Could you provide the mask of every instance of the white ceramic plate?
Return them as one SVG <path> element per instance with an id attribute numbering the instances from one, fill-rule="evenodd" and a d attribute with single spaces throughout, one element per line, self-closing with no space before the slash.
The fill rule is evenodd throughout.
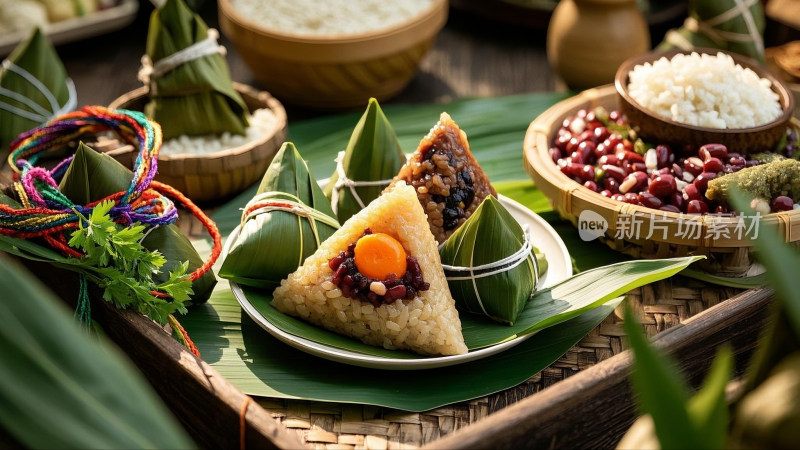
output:
<path id="1" fill-rule="evenodd" d="M 52 42 L 56 45 L 75 41 L 103 34 L 123 28 L 134 21 L 139 5 L 137 0 L 121 0 L 118 5 L 76 18 L 48 24 L 42 29 Z M 30 35 L 30 30 L 0 34 L 0 55 L 8 55 L 22 41 Z"/>
<path id="2" fill-rule="evenodd" d="M 259 313 L 247 298 L 245 293 L 237 283 L 230 282 L 231 289 L 244 311 L 257 323 L 278 340 L 307 353 L 329 360 L 364 367 L 394 370 L 410 370 L 429 369 L 450 366 L 480 359 L 496 354 L 515 346 L 530 338 L 532 334 L 516 338 L 506 342 L 460 355 L 436 357 L 422 357 L 414 359 L 397 359 L 368 355 L 326 345 L 284 332 L 275 326 Z M 572 276 L 572 264 L 567 248 L 555 230 L 542 218 L 517 202 L 499 194 L 499 200 L 521 225 L 529 225 L 534 245 L 546 254 L 549 267 L 544 276 L 540 278 L 539 288 L 547 287 Z M 238 227 L 228 237 L 223 253 L 223 259 L 240 231 Z"/>

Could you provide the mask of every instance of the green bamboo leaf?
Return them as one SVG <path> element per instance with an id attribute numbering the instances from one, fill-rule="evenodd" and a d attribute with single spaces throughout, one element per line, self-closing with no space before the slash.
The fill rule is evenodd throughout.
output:
<path id="1" fill-rule="evenodd" d="M 185 134 L 190 135 L 220 134 L 226 132 L 243 135 L 248 124 L 247 117 L 248 110 L 243 100 L 233 87 L 227 63 L 223 55 L 214 54 L 187 62 L 166 73 L 154 81 L 144 113 L 161 124 L 165 139 Z M 163 6 L 152 13 L 147 38 L 147 54 L 154 63 L 206 38 L 209 29 L 203 20 L 189 9 L 182 0 L 167 0 Z"/>
<path id="2" fill-rule="evenodd" d="M 126 190 L 133 176 L 131 171 L 109 156 L 96 152 L 82 143 L 78 148 L 72 161 L 60 183 L 59 190 L 75 203 L 84 204 L 102 199 L 114 193 Z M 189 261 L 189 270 L 194 271 L 204 263 L 192 245 L 175 224 L 158 227 L 152 230 L 142 242 L 143 246 L 149 250 L 158 250 L 168 261 L 154 279 L 160 283 L 169 280 L 169 273 L 177 268 L 185 261 Z M 193 293 L 192 300 L 196 303 L 207 301 L 217 280 L 212 271 L 208 271 L 205 275 L 192 283 Z"/>
<path id="3" fill-rule="evenodd" d="M 518 384 L 554 362 L 611 313 L 621 299 L 617 299 L 583 315 L 533 336 L 527 341 L 502 353 L 482 360 L 445 368 L 426 370 L 419 376 L 409 376 L 411 372 L 368 369 L 331 362 L 303 353 L 274 339 L 244 314 L 229 291 L 220 291 L 209 304 L 198 307 L 182 319 L 182 323 L 193 337 L 205 359 L 227 379 L 247 394 L 277 398 L 301 398 L 310 400 L 375 405 L 420 412 L 459 401 L 485 396 Z"/>
<path id="4" fill-rule="evenodd" d="M 638 403 L 642 412 L 650 415 L 653 419 L 656 434 L 663 449 L 693 449 L 708 448 L 703 437 L 699 436 L 689 416 L 687 405 L 689 398 L 689 390 L 685 380 L 679 372 L 673 361 L 662 355 L 650 345 L 635 318 L 630 306 L 626 304 L 624 328 L 635 356 L 632 380 L 634 389 L 638 396 Z"/>
<path id="5" fill-rule="evenodd" d="M 79 329 L 62 303 L 28 273 L 5 261 L 0 266 L 0 288 L 4 293 L 0 308 L 3 325 L 0 329 L 0 410 L 0 426 L 26 447 L 35 448 L 190 448 L 194 445 L 131 363 L 114 347 L 101 337 L 93 339 Z"/>
<path id="6" fill-rule="evenodd" d="M 19 73 L 6 68 L 0 68 L 0 87 L 17 94 L 22 98 L 29 99 L 30 104 L 6 95 L 0 95 L 0 102 L 23 111 L 21 116 L 19 112 L 10 111 L 6 108 L 0 108 L 0 147 L 3 151 L 7 150 L 10 142 L 23 132 L 43 124 L 59 109 L 67 104 L 70 97 L 66 71 L 54 48 L 45 34 L 36 28 L 28 39 L 17 46 L 7 60 L 27 72 L 52 94 L 57 104 L 55 109 L 48 99 L 36 85 Z M 22 117 L 29 114 L 49 116 L 42 120 L 35 120 L 31 117 Z"/>
<path id="7" fill-rule="evenodd" d="M 252 216 L 243 225 L 235 242 L 231 247 L 219 271 L 221 277 L 246 285 L 271 290 L 278 286 L 281 280 L 297 269 L 307 257 L 314 253 L 320 243 L 332 235 L 339 228 L 315 219 L 313 225 L 309 219 L 287 211 L 273 211 Z M 281 148 L 272 161 L 261 182 L 257 194 L 282 193 L 271 197 L 274 200 L 297 201 L 330 218 L 334 216 L 329 203 L 299 152 L 291 142 L 286 142 Z"/>
<path id="8" fill-rule="evenodd" d="M 391 180 L 405 163 L 406 159 L 400 147 L 396 133 L 376 100 L 371 98 L 364 114 L 355 127 L 345 150 L 342 162 L 342 166 L 348 179 L 355 181 L 372 181 Z M 342 187 L 338 192 L 336 210 L 339 221 L 343 222 L 362 209 L 348 187 Z M 379 196 L 385 186 L 366 186 L 354 188 L 362 203 L 366 205 Z M 335 169 L 325 189 L 325 195 L 332 199 L 334 187 L 339 179 L 339 174 Z"/>
<path id="9" fill-rule="evenodd" d="M 699 433 L 703 435 L 709 448 L 714 449 L 724 448 L 727 440 L 729 421 L 728 405 L 726 399 L 726 386 L 730 382 L 733 371 L 733 351 L 727 344 L 720 348 L 704 381 L 703 387 L 688 401 L 688 410 L 690 419 L 695 426 Z"/>

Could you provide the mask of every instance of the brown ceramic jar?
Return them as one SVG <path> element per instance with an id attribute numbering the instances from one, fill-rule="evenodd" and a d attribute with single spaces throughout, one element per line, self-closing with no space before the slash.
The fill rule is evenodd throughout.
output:
<path id="1" fill-rule="evenodd" d="M 547 33 L 547 54 L 551 67 L 571 89 L 581 90 L 613 82 L 616 70 L 626 58 L 650 51 L 650 39 L 648 26 L 642 14 L 637 7 L 636 0 L 561 0 L 554 11 Z"/>

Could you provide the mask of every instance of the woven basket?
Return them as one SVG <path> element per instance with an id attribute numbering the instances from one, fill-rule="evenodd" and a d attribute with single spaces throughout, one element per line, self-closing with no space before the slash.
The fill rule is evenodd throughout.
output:
<path id="1" fill-rule="evenodd" d="M 618 108 L 616 91 L 613 84 L 585 91 L 550 108 L 533 121 L 527 131 L 524 143 L 524 165 L 538 187 L 550 200 L 555 210 L 578 227 L 580 214 L 590 210 L 606 221 L 608 228 L 599 239 L 613 249 L 637 258 L 659 258 L 689 255 L 704 255 L 709 258 L 698 264 L 706 271 L 727 276 L 744 276 L 752 265 L 747 230 L 741 229 L 741 219 L 709 215 L 698 217 L 654 210 L 609 199 L 584 187 L 563 174 L 551 158 L 548 151 L 555 135 L 565 118 L 583 108 L 591 109 L 600 105 L 609 110 Z M 786 242 L 797 242 L 800 238 L 800 210 L 764 215 L 762 222 L 777 225 L 780 234 Z M 639 233 L 632 232 L 635 223 L 639 224 Z"/>
<path id="2" fill-rule="evenodd" d="M 399 93 L 412 79 L 422 58 L 431 47 L 437 34 L 447 21 L 448 0 L 435 0 L 430 8 L 409 22 L 392 27 L 347 36 L 308 36 L 291 34 L 271 29 L 238 13 L 230 0 L 219 0 L 220 30 L 233 44 L 256 78 L 277 97 L 287 103 L 322 109 L 337 109 L 364 106 L 371 96 L 382 102 Z"/>
<path id="3" fill-rule="evenodd" d="M 287 137 L 287 116 L 282 104 L 268 93 L 239 83 L 234 83 L 234 87 L 241 95 L 250 111 L 270 107 L 275 117 L 274 129 L 261 139 L 237 147 L 206 155 L 159 155 L 157 179 L 176 188 L 196 202 L 209 202 L 222 199 L 242 191 L 256 182 L 262 177 L 277 150 Z M 147 100 L 148 90 L 146 86 L 120 96 L 110 104 L 109 108 L 121 108 L 142 111 Z M 136 154 L 132 146 L 116 147 L 100 144 L 98 150 L 105 152 L 127 166 L 132 167 Z"/>

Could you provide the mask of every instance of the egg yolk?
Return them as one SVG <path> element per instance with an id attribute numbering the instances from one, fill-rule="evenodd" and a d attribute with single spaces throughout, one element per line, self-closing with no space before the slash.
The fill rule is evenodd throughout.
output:
<path id="1" fill-rule="evenodd" d="M 406 253 L 401 244 L 395 238 L 383 233 L 374 233 L 362 237 L 357 241 L 354 252 L 355 265 L 360 273 L 369 278 L 377 280 L 384 280 L 390 273 L 394 273 L 398 277 L 402 277 L 405 273 L 407 268 Z"/>

